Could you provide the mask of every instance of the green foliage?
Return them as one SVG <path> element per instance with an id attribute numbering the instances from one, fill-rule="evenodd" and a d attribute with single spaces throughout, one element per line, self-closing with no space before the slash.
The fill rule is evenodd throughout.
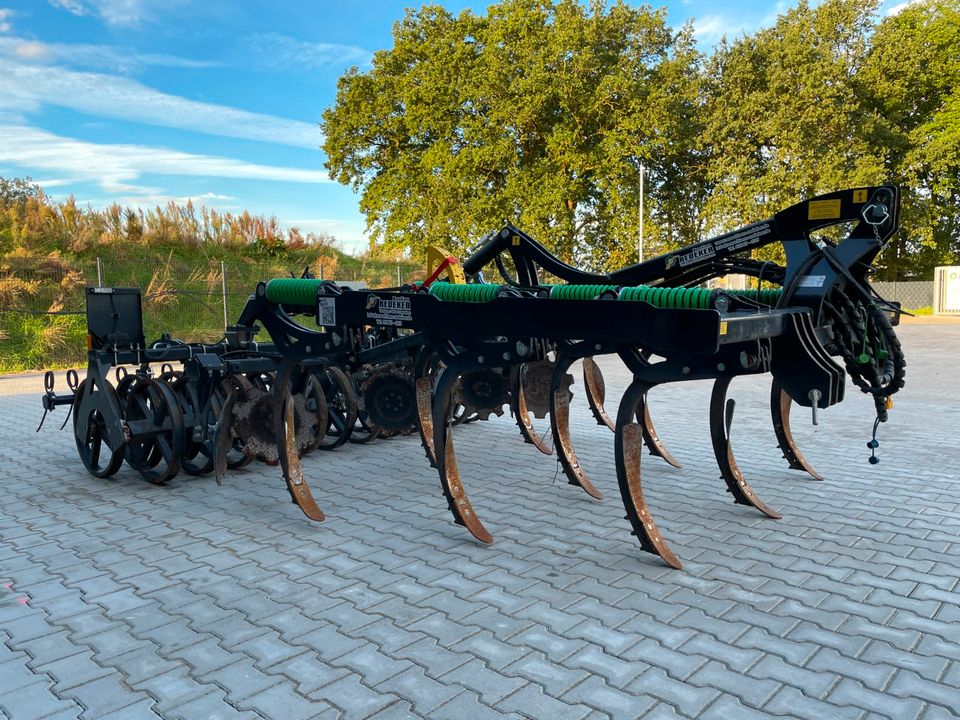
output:
<path id="1" fill-rule="evenodd" d="M 330 175 L 362 192 L 361 206 L 376 241 L 421 252 L 427 244 L 440 243 L 459 253 L 486 232 L 507 220 L 518 223 L 563 257 L 596 266 L 605 264 L 624 242 L 635 248 L 639 161 L 672 153 L 672 162 L 683 168 L 686 159 L 676 157 L 675 137 L 684 133 L 666 131 L 651 119 L 683 113 L 695 103 L 695 78 L 689 70 L 697 58 L 689 31 L 676 36 L 666 27 L 664 11 L 595 2 L 588 7 L 574 0 L 505 0 L 480 17 L 467 10 L 456 17 L 436 5 L 409 12 L 394 28 L 394 49 L 376 53 L 370 72 L 349 71 L 340 81 L 336 104 L 323 115 Z M 670 174 L 657 170 L 652 183 L 659 184 Z"/>
<path id="2" fill-rule="evenodd" d="M 919 0 L 893 16 L 878 18 L 878 1 L 828 0 L 813 7 L 805 0 L 781 15 L 773 26 L 721 45 L 706 59 L 695 50 L 690 28 L 671 31 L 661 10 L 570 0 L 503 0 L 478 16 L 467 10 L 456 16 L 435 5 L 408 12 L 394 28 L 394 48 L 377 52 L 370 71 L 351 70 L 340 80 L 336 103 L 323 114 L 330 176 L 358 191 L 374 242 L 420 252 L 437 241 L 458 253 L 506 220 L 516 222 L 565 259 L 597 269 L 618 267 L 633 261 L 637 235 L 638 167 L 641 161 L 650 169 L 644 233 L 650 253 L 658 253 L 715 232 L 755 221 L 803 197 L 847 187 L 894 181 L 906 187 L 902 235 L 881 259 L 881 277 L 888 279 L 927 275 L 935 263 L 960 262 L 960 0 Z"/>

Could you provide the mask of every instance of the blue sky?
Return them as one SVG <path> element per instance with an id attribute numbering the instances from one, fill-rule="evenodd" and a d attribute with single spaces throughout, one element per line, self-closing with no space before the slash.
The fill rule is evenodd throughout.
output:
<path id="1" fill-rule="evenodd" d="M 274 215 L 285 225 L 334 235 L 348 251 L 363 249 L 367 244 L 357 196 L 327 177 L 319 122 L 323 110 L 334 102 L 337 77 L 349 66 L 367 67 L 373 50 L 391 47 L 391 27 L 411 3 L 380 0 L 356 3 L 301 0 L 0 0 L 0 176 L 30 176 L 55 198 L 74 195 L 80 203 L 100 207 L 116 202 L 144 207 L 188 199 L 222 210 Z M 789 5 L 749 0 L 719 4 L 708 0 L 670 0 L 669 19 L 674 28 L 693 18 L 699 40 L 706 50 L 724 34 L 732 38 L 772 22 Z M 467 7 L 482 13 L 488 3 L 443 2 L 452 12 Z"/>

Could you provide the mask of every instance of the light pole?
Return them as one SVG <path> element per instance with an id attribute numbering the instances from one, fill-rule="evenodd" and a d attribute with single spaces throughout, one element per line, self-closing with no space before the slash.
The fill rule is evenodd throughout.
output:
<path id="1" fill-rule="evenodd" d="M 643 220 L 644 214 L 643 210 L 644 198 L 644 175 L 645 169 L 642 160 L 639 165 L 639 191 L 638 232 L 638 262 L 643 262 Z"/>

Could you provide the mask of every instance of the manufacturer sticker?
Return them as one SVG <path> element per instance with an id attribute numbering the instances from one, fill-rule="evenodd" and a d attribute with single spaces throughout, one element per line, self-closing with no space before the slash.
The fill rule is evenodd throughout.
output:
<path id="1" fill-rule="evenodd" d="M 411 299 L 404 297 L 392 297 L 386 298 L 371 296 L 368 300 L 367 320 L 372 320 L 381 325 L 399 326 L 413 321 Z"/>
<path id="2" fill-rule="evenodd" d="M 336 299 L 332 297 L 321 297 L 317 299 L 318 307 L 318 312 L 317 323 L 321 326 L 336 326 Z"/>
<path id="3" fill-rule="evenodd" d="M 816 200 L 808 202 L 808 220 L 814 220 L 837 219 L 841 218 L 841 203 L 840 199 L 834 199 L 832 200 Z"/>
<path id="4" fill-rule="evenodd" d="M 811 288 L 818 288 L 823 287 L 825 280 L 825 275 L 812 275 L 801 277 L 798 282 L 798 287 Z"/>
<path id="5" fill-rule="evenodd" d="M 716 250 L 712 244 L 697 246 L 689 252 L 679 257 L 678 260 L 680 267 L 686 267 L 686 266 L 715 256 Z"/>

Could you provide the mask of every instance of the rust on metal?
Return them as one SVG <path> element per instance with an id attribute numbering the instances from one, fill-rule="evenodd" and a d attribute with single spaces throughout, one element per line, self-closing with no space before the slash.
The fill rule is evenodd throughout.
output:
<path id="1" fill-rule="evenodd" d="M 648 509 L 643 492 L 641 480 L 642 442 L 643 431 L 640 425 L 632 421 L 617 428 L 615 446 L 617 473 L 624 506 L 633 529 L 633 533 L 638 539 L 643 549 L 660 557 L 672 568 L 681 569 L 682 565 L 665 540 Z M 643 402 L 641 394 L 639 402 Z"/>
<path id="2" fill-rule="evenodd" d="M 288 490 L 294 502 L 310 520 L 324 521 L 324 514 L 317 505 L 303 476 L 299 456 L 295 412 L 295 401 L 288 388 L 288 373 L 283 373 L 278 377 L 273 393 L 274 404 L 279 407 L 279 412 L 274 413 L 274 423 L 275 437 L 283 439 L 278 445 L 278 458 Z"/>
<path id="3" fill-rule="evenodd" d="M 615 425 L 604 408 L 605 396 L 605 385 L 603 376 L 597 363 L 590 357 L 585 357 L 582 362 L 583 375 L 586 395 L 591 412 L 599 425 L 604 425 L 612 431 L 616 430 Z"/>
<path id="4" fill-rule="evenodd" d="M 462 525 L 478 540 L 489 545 L 495 539 L 487 530 L 474 511 L 463 486 L 456 459 L 452 436 L 452 432 L 447 430 L 444 446 L 444 461 L 440 469 L 442 481 L 452 501 L 455 516 Z"/>
<path id="5" fill-rule="evenodd" d="M 731 377 L 721 377 L 715 381 L 710 404 L 710 433 L 713 447 L 722 478 L 726 483 L 728 490 L 733 496 L 736 503 L 753 506 L 768 517 L 779 520 L 782 515 L 768 506 L 760 499 L 745 478 L 736 461 L 730 439 L 730 431 L 736 403 L 733 399 L 727 400 L 727 390 L 731 381 Z"/>
<path id="6" fill-rule="evenodd" d="M 569 395 L 565 388 L 559 388 L 553 391 L 550 416 L 552 429 L 554 435 L 558 457 L 570 484 L 579 486 L 592 497 L 599 500 L 603 498 L 602 494 L 592 483 L 581 466 L 572 444 L 569 431 Z"/>
<path id="7" fill-rule="evenodd" d="M 214 472 L 216 483 L 221 486 L 228 467 L 227 455 L 233 444 L 232 426 L 233 422 L 232 415 L 237 396 L 237 389 L 231 388 L 222 405 L 213 434 Z"/>
<path id="8" fill-rule="evenodd" d="M 420 377 L 415 380 L 415 392 L 418 420 L 418 428 L 420 432 L 421 442 L 431 466 L 437 468 L 436 451 L 434 445 L 434 430 L 431 405 L 432 399 L 432 383 L 429 377 Z"/>
<path id="9" fill-rule="evenodd" d="M 650 412 L 648 403 L 644 400 L 642 416 L 643 430 L 643 440 L 651 454 L 661 458 L 670 465 L 676 468 L 681 468 L 682 464 L 673 457 L 663 444 L 654 426 Z"/>
<path id="10" fill-rule="evenodd" d="M 790 412 L 792 405 L 792 399 L 779 385 L 775 380 L 771 386 L 771 408 L 772 422 L 778 445 L 791 469 L 802 470 L 816 480 L 823 480 L 823 476 L 818 473 L 806 459 L 797 445 L 792 433 L 790 423 Z"/>
<path id="11" fill-rule="evenodd" d="M 543 439 L 534 426 L 530 418 L 531 412 L 527 404 L 526 393 L 523 380 L 518 376 L 518 381 L 514 384 L 513 393 L 513 398 L 515 406 L 514 410 L 517 423 L 525 442 L 532 444 L 542 453 L 546 455 L 553 455 L 553 449 L 545 443 Z"/>

